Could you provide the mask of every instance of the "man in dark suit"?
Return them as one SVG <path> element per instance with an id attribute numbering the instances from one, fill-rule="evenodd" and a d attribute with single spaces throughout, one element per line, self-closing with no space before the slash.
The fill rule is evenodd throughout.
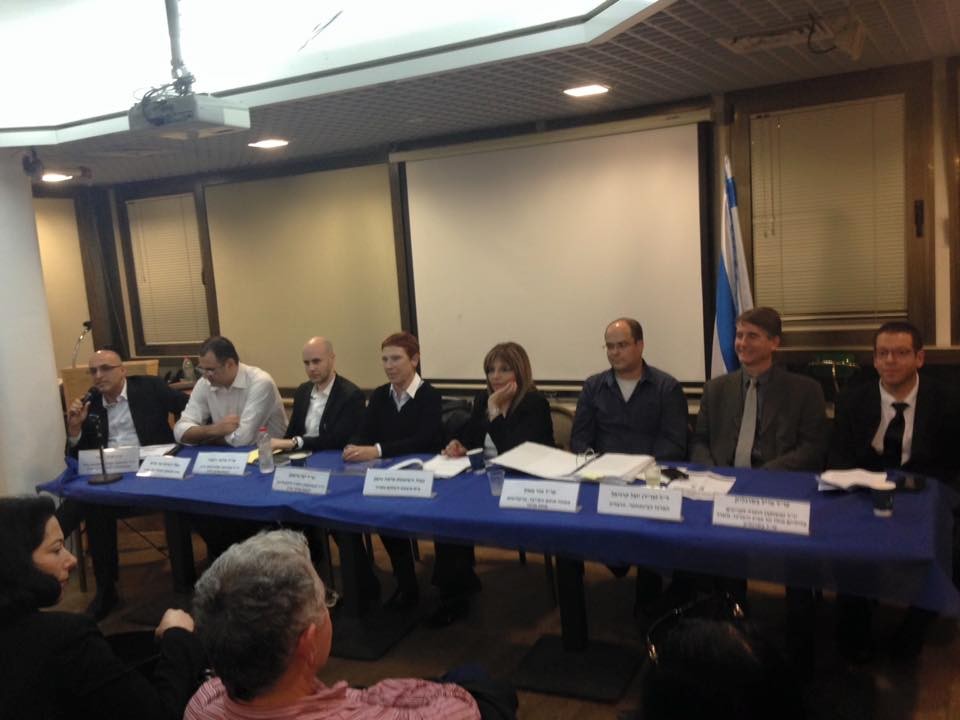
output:
<path id="1" fill-rule="evenodd" d="M 875 471 L 902 471 L 931 476 L 949 484 L 955 483 L 960 467 L 960 455 L 952 448 L 958 436 L 958 400 L 951 388 L 919 374 L 925 360 L 921 334 L 911 323 L 898 321 L 883 324 L 874 336 L 874 364 L 880 382 L 868 382 L 850 388 L 838 399 L 827 467 L 839 469 L 860 468 Z M 837 638 L 841 653 L 853 661 L 866 661 L 873 653 L 871 630 L 871 604 L 865 599 L 841 595 L 838 599 L 839 615 Z M 915 658 L 921 650 L 926 629 L 936 616 L 918 608 L 910 608 L 893 638 L 891 650 L 896 657 L 907 660 Z"/>
<path id="2" fill-rule="evenodd" d="M 342 450 L 359 427 L 365 407 L 365 398 L 361 390 L 354 384 L 335 372 L 335 355 L 332 344 L 324 337 L 312 337 L 303 347 L 303 365 L 309 380 L 298 387 L 294 397 L 292 416 L 284 439 L 274 439 L 274 447 L 285 450 Z"/>
<path id="3" fill-rule="evenodd" d="M 342 450 L 354 434 L 359 430 L 366 404 L 365 396 L 357 386 L 335 371 L 335 355 L 332 342 L 320 336 L 309 339 L 303 347 L 303 366 L 309 380 L 298 387 L 295 393 L 291 419 L 284 438 L 272 440 L 273 447 L 286 451 L 304 449 L 313 451 L 328 450 Z M 348 553 L 357 561 L 341 564 L 345 572 L 355 572 L 355 578 L 345 578 L 345 585 L 356 585 L 357 598 L 346 597 L 347 604 L 359 610 L 371 608 L 379 602 L 380 588 L 359 533 L 336 531 L 332 535 L 341 549 L 341 558 Z M 310 541 L 311 553 L 316 563 L 322 555 L 323 545 L 317 541 L 313 528 L 302 528 Z"/>
<path id="4" fill-rule="evenodd" d="M 773 356 L 781 341 L 781 318 L 775 309 L 760 307 L 744 312 L 737 320 L 735 348 L 741 369 L 711 380 L 705 385 L 692 443 L 691 461 L 713 466 L 729 466 L 801 471 L 818 471 L 822 469 L 827 443 L 826 411 L 822 390 L 817 382 L 811 378 L 791 373 L 773 363 Z"/>
<path id="5" fill-rule="evenodd" d="M 68 454 L 75 457 L 80 450 L 100 447 L 140 446 L 173 443 L 174 439 L 168 415 L 179 416 L 188 401 L 186 394 L 171 389 L 161 378 L 150 376 L 127 376 L 119 354 L 110 349 L 100 349 L 90 357 L 89 366 L 93 386 L 85 398 L 76 398 L 67 411 Z M 128 508 L 105 507 L 65 501 L 58 514 L 66 534 L 78 525 L 81 519 L 86 519 L 90 551 L 98 590 L 86 612 L 98 620 L 104 618 L 118 601 L 115 585 L 118 573 L 116 518 L 136 512 Z"/>

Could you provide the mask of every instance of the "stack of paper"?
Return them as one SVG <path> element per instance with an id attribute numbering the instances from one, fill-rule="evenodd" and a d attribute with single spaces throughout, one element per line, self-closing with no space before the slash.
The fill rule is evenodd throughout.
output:
<path id="1" fill-rule="evenodd" d="M 575 473 L 578 478 L 589 481 L 631 483 L 649 466 L 655 462 L 653 456 L 616 453 L 606 453 L 592 460 Z"/>
<path id="2" fill-rule="evenodd" d="M 532 442 L 526 442 L 494 458 L 490 461 L 498 465 L 534 476 L 551 479 L 573 479 L 576 472 L 586 461 L 580 456 L 555 448 Z"/>
<path id="3" fill-rule="evenodd" d="M 848 490 L 854 487 L 862 487 L 880 490 L 895 490 L 896 484 L 887 480 L 887 474 L 883 472 L 873 472 L 860 469 L 851 469 L 849 470 L 830 470 L 819 474 L 819 489 L 823 490 L 836 489 Z"/>
<path id="4" fill-rule="evenodd" d="M 423 464 L 423 470 L 433 471 L 435 478 L 450 478 L 470 468 L 470 460 L 466 456 L 455 458 L 438 454 L 433 458 Z"/>
<path id="5" fill-rule="evenodd" d="M 707 471 L 687 471 L 688 478 L 674 480 L 669 483 L 670 490 L 679 490 L 684 498 L 696 500 L 712 500 L 715 496 L 728 494 L 735 483 L 735 479 L 730 477 Z"/>

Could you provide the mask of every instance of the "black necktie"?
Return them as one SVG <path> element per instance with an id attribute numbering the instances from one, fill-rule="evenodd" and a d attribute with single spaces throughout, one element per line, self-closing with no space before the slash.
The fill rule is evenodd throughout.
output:
<path id="1" fill-rule="evenodd" d="M 884 465 L 889 468 L 899 468 L 901 464 L 903 439 L 905 427 L 904 411 L 909 405 L 903 402 L 894 402 L 893 406 L 895 413 L 888 426 L 884 435 L 883 450 L 883 457 Z"/>

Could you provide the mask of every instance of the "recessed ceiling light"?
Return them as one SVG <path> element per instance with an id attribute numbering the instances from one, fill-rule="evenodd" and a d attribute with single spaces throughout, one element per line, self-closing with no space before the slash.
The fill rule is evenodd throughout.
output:
<path id="1" fill-rule="evenodd" d="M 62 182 L 73 179 L 73 175 L 54 172 L 46 172 L 41 177 L 42 181 L 53 183 Z"/>
<path id="2" fill-rule="evenodd" d="M 283 147 L 289 144 L 286 140 L 274 138 L 268 138 L 255 142 L 248 143 L 248 146 L 261 149 L 271 149 Z"/>
<path id="3" fill-rule="evenodd" d="M 582 97 L 607 93 L 610 89 L 606 86 L 597 84 L 592 84 L 568 89 L 562 91 L 567 95 L 575 97 Z"/>

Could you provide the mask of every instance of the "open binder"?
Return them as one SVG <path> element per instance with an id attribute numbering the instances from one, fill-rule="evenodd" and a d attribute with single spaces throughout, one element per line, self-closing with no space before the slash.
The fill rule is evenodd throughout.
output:
<path id="1" fill-rule="evenodd" d="M 628 483 L 633 481 L 643 470 L 654 462 L 653 456 L 616 453 L 606 453 L 598 456 L 590 455 L 579 455 L 537 443 L 525 442 L 515 448 L 492 459 L 492 463 L 537 477 L 578 481 L 607 481 Z"/>

